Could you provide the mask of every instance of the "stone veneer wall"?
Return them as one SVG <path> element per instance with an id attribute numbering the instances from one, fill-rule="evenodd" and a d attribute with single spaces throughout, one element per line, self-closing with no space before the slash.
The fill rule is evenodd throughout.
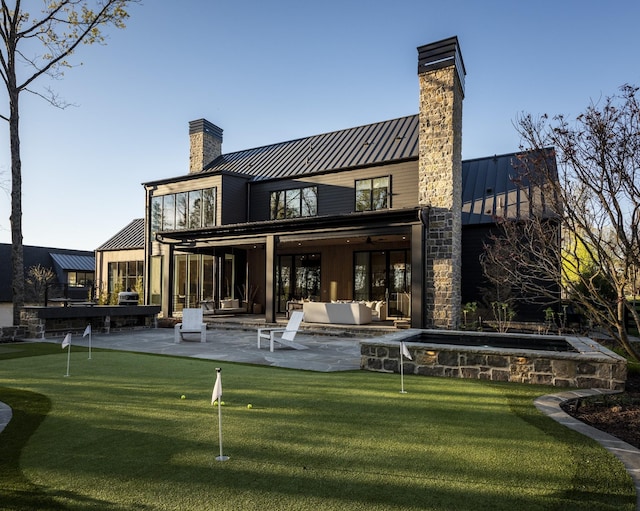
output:
<path id="1" fill-rule="evenodd" d="M 454 64 L 448 67 L 420 73 L 419 194 L 419 204 L 430 208 L 429 221 L 426 227 L 425 302 L 427 326 L 454 329 L 459 326 L 461 311 L 461 250 L 462 172 L 461 149 L 463 91 Z"/>
<path id="2" fill-rule="evenodd" d="M 0 327 L 0 342 L 10 342 L 18 340 L 27 338 L 28 329 L 24 324 L 19 326 L 12 326 Z"/>
<path id="3" fill-rule="evenodd" d="M 413 343 L 407 346 L 413 360 L 403 359 L 403 373 L 427 376 L 448 377 L 547 385 L 559 387 L 590 388 L 598 388 L 612 390 L 624 390 L 627 371 L 626 359 L 613 355 L 591 353 L 581 357 L 574 353 L 513 350 L 492 350 L 480 348 L 449 346 L 426 346 Z M 387 344 L 376 341 L 362 341 L 361 346 L 361 368 L 372 371 L 396 373 L 400 372 L 400 348 L 398 343 Z"/>

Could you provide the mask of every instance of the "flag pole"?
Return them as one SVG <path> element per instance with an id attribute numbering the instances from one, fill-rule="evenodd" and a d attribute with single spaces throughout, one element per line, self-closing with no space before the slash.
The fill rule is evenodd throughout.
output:
<path id="1" fill-rule="evenodd" d="M 217 399 L 218 405 L 218 419 L 219 441 L 219 455 L 215 459 L 218 461 L 227 461 L 230 457 L 223 455 L 222 427 L 222 403 L 221 399 L 222 395 L 221 368 L 216 368 L 217 375 L 212 395 L 212 405 Z"/>
<path id="2" fill-rule="evenodd" d="M 404 389 L 404 378 L 403 361 L 404 357 L 408 358 L 408 359 L 412 360 L 411 354 L 402 340 L 400 343 L 400 351 L 399 355 L 400 359 L 401 386 L 400 393 L 407 393 Z"/>
<path id="3" fill-rule="evenodd" d="M 402 346 L 401 344 L 400 355 L 400 362 L 401 382 L 401 388 L 400 393 L 403 394 L 407 392 L 404 389 L 404 380 L 403 361 L 403 357 L 404 359 Z"/>
<path id="4" fill-rule="evenodd" d="M 215 457 L 217 461 L 225 461 L 229 459 L 228 456 L 224 456 L 223 453 L 222 430 L 222 406 L 219 401 L 218 406 L 218 414 L 219 436 L 219 456 Z"/>
<path id="5" fill-rule="evenodd" d="M 66 377 L 70 376 L 69 370 L 70 366 L 70 360 L 71 338 L 71 333 L 67 333 L 64 339 L 63 338 L 62 346 L 63 350 L 66 346 L 68 348 L 67 357 L 67 370 L 65 376 Z"/>
<path id="6" fill-rule="evenodd" d="M 92 359 L 91 355 L 92 335 L 92 331 L 91 324 L 88 324 L 84 331 L 83 336 L 89 335 L 89 346 L 88 359 Z"/>

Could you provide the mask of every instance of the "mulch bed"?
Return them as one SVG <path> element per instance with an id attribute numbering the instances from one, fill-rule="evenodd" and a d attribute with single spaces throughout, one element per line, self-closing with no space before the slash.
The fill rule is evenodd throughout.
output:
<path id="1" fill-rule="evenodd" d="M 628 376 L 625 393 L 603 396 L 598 396 L 569 401 L 561 405 L 562 409 L 571 416 L 591 426 L 608 433 L 640 449 L 640 374 L 634 373 Z"/>

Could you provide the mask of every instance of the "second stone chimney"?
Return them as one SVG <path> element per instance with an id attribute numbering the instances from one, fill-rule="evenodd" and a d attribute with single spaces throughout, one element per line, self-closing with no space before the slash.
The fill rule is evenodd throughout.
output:
<path id="1" fill-rule="evenodd" d="M 190 158 L 189 173 L 196 173 L 201 171 L 206 166 L 222 154 L 222 150 L 223 130 L 205 119 L 200 119 L 189 122 Z"/>

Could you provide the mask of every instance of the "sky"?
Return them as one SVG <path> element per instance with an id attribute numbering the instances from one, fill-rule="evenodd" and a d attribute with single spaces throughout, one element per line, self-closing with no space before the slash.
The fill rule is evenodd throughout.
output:
<path id="1" fill-rule="evenodd" d="M 520 140 L 513 124 L 519 115 L 561 114 L 574 118 L 592 104 L 616 93 L 623 84 L 640 85 L 640 3 L 636 0 L 475 1 L 409 0 L 327 0 L 320 2 L 277 0 L 145 0 L 130 7 L 126 30 L 107 29 L 107 45 L 85 45 L 69 60 L 74 66 L 59 80 L 40 79 L 33 87 L 41 92 L 48 87 L 73 106 L 56 109 L 35 95 L 23 94 L 20 103 L 23 192 L 23 243 L 27 245 L 86 250 L 98 248 L 134 219 L 144 217 L 144 182 L 188 174 L 189 157 L 188 121 L 204 118 L 223 129 L 223 153 L 231 152 L 416 114 L 418 110 L 417 47 L 454 36 L 458 38 L 467 74 L 463 109 L 462 158 L 468 159 L 518 151 Z M 0 127 L 0 244 L 10 242 L 10 161 L 7 123 Z M 7 94 L 0 89 L 0 112 L 7 114 Z"/>

